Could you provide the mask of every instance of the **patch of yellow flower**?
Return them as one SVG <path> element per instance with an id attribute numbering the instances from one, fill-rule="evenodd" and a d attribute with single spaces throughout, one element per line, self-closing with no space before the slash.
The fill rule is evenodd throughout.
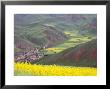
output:
<path id="1" fill-rule="evenodd" d="M 84 67 L 79 67 L 65 66 L 51 65 L 39 65 L 27 63 L 15 63 L 14 66 L 14 75 L 17 76 L 96 76 L 97 69 L 96 68 Z"/>
<path id="2" fill-rule="evenodd" d="M 68 31 L 65 31 L 64 34 L 67 35 L 72 36 L 76 36 L 76 34 L 72 32 Z"/>
<path id="3" fill-rule="evenodd" d="M 71 33 L 67 31 L 63 32 L 67 35 L 70 35 Z"/>
<path id="4" fill-rule="evenodd" d="M 61 52 L 62 50 L 62 48 L 48 48 L 45 50 L 52 52 Z"/>

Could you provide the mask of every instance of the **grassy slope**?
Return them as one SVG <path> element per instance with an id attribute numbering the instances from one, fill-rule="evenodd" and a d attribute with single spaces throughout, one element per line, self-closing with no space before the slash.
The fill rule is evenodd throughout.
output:
<path id="1" fill-rule="evenodd" d="M 23 26 L 17 26 L 15 29 L 15 38 L 17 35 L 18 38 L 22 38 L 21 39 L 26 41 L 26 40 L 31 43 L 34 44 L 36 45 L 34 46 L 42 46 L 46 44 L 47 44 L 48 41 L 52 42 L 51 41 L 50 39 L 46 37 L 46 35 L 52 38 L 52 39 L 56 38 L 55 39 L 59 39 L 57 38 L 61 36 L 63 39 L 63 40 L 60 39 L 60 41 L 58 40 L 54 43 L 53 44 L 53 45 L 57 43 L 61 43 L 61 41 L 65 40 L 66 39 L 68 39 L 64 37 L 65 33 L 64 35 L 63 32 L 58 29 L 56 29 L 56 26 L 55 29 L 57 30 L 53 31 L 55 30 L 51 30 L 49 31 L 49 29 L 42 29 L 44 28 L 43 23 L 44 22 L 40 23 L 42 22 L 38 23 L 35 23 Z M 47 30 L 49 32 L 50 32 L 51 33 L 44 34 L 44 30 Z M 19 39 L 15 39 L 15 41 L 21 40 Z M 51 34 L 53 34 L 53 37 L 51 37 Z M 48 22 L 47 22 L 48 24 L 50 23 Z"/>
<path id="2" fill-rule="evenodd" d="M 66 30 L 68 32 L 66 33 L 70 33 L 66 35 L 69 35 L 70 37 L 71 38 L 65 41 L 60 44 L 58 44 L 55 46 L 51 48 L 45 50 L 47 51 L 46 53 L 47 55 L 50 54 L 56 54 L 61 52 L 71 47 L 75 47 L 76 45 L 81 44 L 87 42 L 92 39 L 94 39 L 90 37 L 94 37 L 89 35 L 91 34 L 86 34 L 86 36 L 83 36 L 76 34 L 80 31 L 78 30 L 82 30 L 84 31 L 85 29 L 82 29 L 84 25 L 84 24 L 89 23 L 87 24 L 91 23 L 91 22 L 93 18 L 94 17 L 90 16 L 91 17 L 90 19 L 88 15 L 87 18 L 89 19 L 81 19 L 76 22 L 72 21 L 74 22 L 69 21 L 67 17 L 64 21 L 64 18 L 62 22 L 59 18 L 59 21 L 57 17 L 57 20 L 55 17 L 54 20 L 46 18 L 45 17 L 41 15 L 42 17 L 43 18 L 39 18 L 39 22 L 35 23 L 35 22 L 28 24 L 24 26 L 20 25 L 22 26 L 18 26 L 16 32 L 15 30 L 15 35 L 17 35 L 21 37 L 23 38 L 21 39 L 27 40 L 31 43 L 33 43 L 32 39 L 35 38 L 34 40 L 34 44 L 37 43 L 41 46 L 41 44 L 45 44 L 45 42 L 47 39 L 46 40 L 44 34 L 42 34 L 42 25 L 46 23 L 47 24 L 54 26 L 59 30 L 65 33 Z M 52 56 L 49 58 L 54 57 L 54 55 L 50 55 Z M 88 31 L 92 28 L 88 28 L 90 29 L 86 29 Z M 65 63 L 66 63 L 65 59 L 64 62 Z M 47 62 L 49 61 L 47 60 L 46 60 Z M 46 19 L 41 19 L 44 18 Z M 48 56 L 47 57 L 48 59 Z"/>
<path id="3" fill-rule="evenodd" d="M 55 54 L 51 54 L 46 56 L 42 59 L 38 61 L 33 61 L 34 64 L 53 64 L 60 65 L 64 65 L 71 66 L 69 65 L 74 66 L 89 66 L 96 67 L 96 62 L 97 64 L 96 59 L 93 58 L 92 60 L 89 56 L 91 56 L 91 52 L 90 54 L 86 54 L 93 51 L 92 50 L 95 48 L 96 50 L 96 44 L 95 43 L 90 41 L 91 42 L 81 44 L 74 47 L 71 47 L 61 52 Z M 82 54 L 85 56 L 83 57 L 82 57 L 78 60 L 80 61 L 76 61 L 75 56 L 73 59 L 72 56 L 73 58 L 72 54 L 73 55 L 77 52 L 79 52 L 77 51 L 81 49 L 84 48 L 86 52 Z M 86 58 L 88 59 L 83 59 Z M 66 55 L 68 56 L 65 56 Z"/>
<path id="4" fill-rule="evenodd" d="M 86 30 L 88 31 L 92 28 L 89 28 L 85 30 L 86 29 L 81 29 L 85 27 L 83 26 L 88 23 L 89 24 L 91 23 L 94 18 L 96 18 L 96 16 L 94 15 L 73 15 L 73 17 L 75 16 L 77 20 L 78 21 L 74 21 L 75 17 L 72 21 L 72 19 L 70 19 L 71 15 L 70 16 L 66 15 L 53 15 L 55 16 L 47 15 L 15 15 L 15 22 L 19 23 L 19 25 L 15 25 L 15 35 L 17 35 L 23 39 L 26 40 L 31 41 L 29 42 L 34 43 L 40 45 L 41 45 L 45 44 L 47 40 L 42 32 L 43 31 L 42 29 L 42 25 L 47 24 L 53 26 L 58 30 L 63 31 L 61 32 L 68 31 L 74 31 L 79 32 L 80 30 L 84 30 L 82 31 L 86 32 Z M 65 44 L 60 46 L 62 46 L 62 47 L 70 44 Z M 18 18 L 19 16 L 19 20 Z"/>

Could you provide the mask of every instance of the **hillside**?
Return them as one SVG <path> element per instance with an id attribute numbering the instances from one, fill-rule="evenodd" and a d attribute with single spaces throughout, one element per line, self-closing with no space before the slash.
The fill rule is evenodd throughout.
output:
<path id="1" fill-rule="evenodd" d="M 86 66 L 93 67 L 97 67 L 97 40 L 95 39 L 86 43 L 81 44 L 74 47 L 69 48 L 65 50 L 64 51 L 57 54 L 52 55 L 48 55 L 44 57 L 44 58 L 39 61 L 35 61 L 32 63 L 43 64 L 51 64 L 64 65 L 69 66 L 67 65 L 76 66 Z"/>
<path id="2" fill-rule="evenodd" d="M 53 46 L 62 42 L 68 39 L 68 37 L 63 33 L 66 31 L 71 31 L 81 35 L 87 35 L 96 36 L 97 32 L 96 30 L 97 26 L 96 27 L 97 23 L 96 15 L 94 14 L 15 14 L 14 19 L 14 34 L 17 39 L 15 39 L 15 48 L 17 44 L 21 46 L 20 50 L 24 44 L 30 45 L 29 46 L 29 47 L 33 46 L 34 47 L 44 46 L 49 47 Z M 27 48 L 27 47 L 28 46 L 24 47 Z M 20 44 L 21 43 L 23 44 Z"/>
<path id="3" fill-rule="evenodd" d="M 25 27 L 17 28 L 16 26 L 15 33 L 15 47 L 17 47 L 21 49 L 23 48 L 27 49 L 25 48 L 30 47 L 34 48 L 32 47 L 42 46 L 42 47 L 44 46 L 49 47 L 61 42 L 67 39 L 68 39 L 66 35 L 62 32 L 58 30 L 53 27 L 44 25 L 40 25 L 39 24 L 40 28 L 41 29 L 37 30 L 38 26 L 37 28 L 38 25 L 34 26 L 36 27 L 27 27 L 23 28 Z"/>
<path id="4" fill-rule="evenodd" d="M 80 57 L 79 59 L 75 56 L 73 57 L 72 53 L 67 54 L 63 54 L 63 52 L 67 52 L 71 51 L 73 47 L 77 47 L 77 45 L 84 43 L 84 44 L 89 41 L 95 38 L 98 38 L 96 37 L 97 33 L 97 15 L 93 14 L 15 14 L 14 17 L 14 42 L 15 60 L 19 61 L 20 60 L 25 62 L 25 61 L 29 60 L 29 62 L 34 60 L 39 61 L 37 60 L 41 61 L 42 57 L 45 55 L 49 55 L 49 59 L 47 61 L 52 59 L 57 60 L 53 58 L 54 56 L 59 59 L 60 58 L 62 63 L 63 56 L 61 55 L 68 55 L 64 57 L 71 61 L 72 56 L 75 62 L 76 61 L 80 60 Z M 83 57 L 81 56 L 82 59 L 86 58 L 86 56 Z M 76 52 L 72 52 L 76 55 L 79 55 L 74 53 Z M 66 63 L 65 60 L 64 63 Z M 28 59 L 27 57 L 28 54 Z M 70 56 L 71 58 L 68 57 Z M 84 49 L 86 49 L 85 47 Z M 48 56 L 47 57 L 48 59 Z M 58 61 L 59 63 L 59 60 Z"/>

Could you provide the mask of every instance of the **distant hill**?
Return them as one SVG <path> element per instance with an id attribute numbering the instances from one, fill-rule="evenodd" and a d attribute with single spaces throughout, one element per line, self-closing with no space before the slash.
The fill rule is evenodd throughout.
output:
<path id="1" fill-rule="evenodd" d="M 91 35 L 96 36 L 97 32 L 97 19 L 95 14 L 15 14 L 14 17 L 14 35 L 15 39 L 14 40 L 15 48 L 18 49 L 23 49 L 27 48 L 36 47 L 42 46 L 51 47 L 62 42 L 63 42 L 69 38 L 64 34 L 64 31 L 72 31 L 82 35 Z"/>
<path id="2" fill-rule="evenodd" d="M 90 41 L 89 42 L 78 45 L 75 47 L 74 47 L 67 49 L 60 53 L 52 55 L 45 56 L 44 58 L 39 61 L 35 61 L 32 63 L 45 64 L 55 64 L 59 65 L 74 66 L 84 66 L 93 67 L 97 67 L 97 41 L 98 40 L 94 39 Z"/>

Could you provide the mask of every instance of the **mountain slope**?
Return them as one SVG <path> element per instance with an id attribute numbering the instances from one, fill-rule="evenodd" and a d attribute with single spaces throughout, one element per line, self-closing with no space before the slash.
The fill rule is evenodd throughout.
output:
<path id="1" fill-rule="evenodd" d="M 83 66 L 96 67 L 97 65 L 97 40 L 95 39 L 91 41 L 89 41 L 89 42 L 78 45 L 75 47 L 70 48 L 65 50 L 62 52 L 58 54 L 53 55 L 49 55 L 45 57 L 38 62 L 34 62 L 32 63 L 45 64 L 54 64 L 72 66 Z"/>
<path id="2" fill-rule="evenodd" d="M 18 40 L 16 39 L 15 38 L 16 42 L 20 39 L 19 38 L 24 40 L 23 43 L 23 44 L 27 43 L 24 41 L 28 41 L 29 45 L 31 44 L 35 44 L 37 46 L 44 46 L 46 45 L 48 47 L 53 46 L 61 42 L 62 42 L 67 39 L 66 34 L 65 36 L 64 31 L 70 31 L 77 32 L 79 34 L 83 35 L 87 34 L 92 35 L 96 35 L 97 31 L 96 32 L 97 22 L 96 15 L 94 14 L 15 14 L 14 17 L 14 35 L 18 37 Z M 15 43 L 15 46 L 19 44 Z"/>
<path id="3" fill-rule="evenodd" d="M 31 27 L 27 27 L 23 28 L 25 27 L 17 28 L 16 26 L 15 31 L 15 40 L 14 38 L 15 42 L 15 46 L 19 48 L 22 48 L 22 47 L 23 46 L 23 48 L 24 48 L 28 48 L 26 47 L 28 46 L 24 47 L 25 45 L 23 45 L 22 44 L 30 45 L 30 47 L 33 46 L 34 48 L 35 44 L 37 46 L 44 46 L 49 47 L 61 42 L 67 39 L 66 35 L 62 32 L 58 30 L 54 27 L 49 26 L 39 25 L 40 26 L 36 25 L 36 27 L 34 24 L 34 26 L 30 28 Z M 21 47 L 18 47 L 19 43 L 23 43 L 20 45 Z M 34 44 L 34 46 L 32 45 L 29 44 Z M 29 42 L 26 42 L 27 41 Z"/>

